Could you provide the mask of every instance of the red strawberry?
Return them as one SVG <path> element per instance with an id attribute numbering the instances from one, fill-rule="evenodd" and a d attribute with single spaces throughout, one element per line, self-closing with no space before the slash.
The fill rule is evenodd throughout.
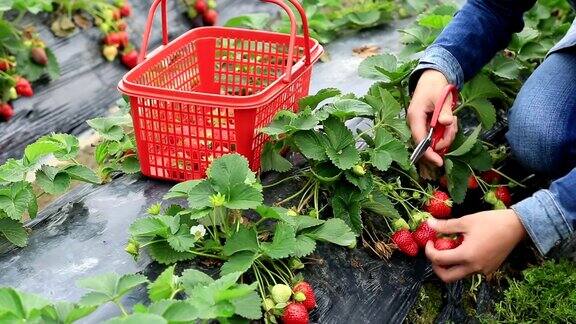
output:
<path id="1" fill-rule="evenodd" d="M 424 248 L 426 245 L 428 241 L 434 241 L 436 238 L 437 232 L 428 225 L 427 221 L 423 221 L 418 227 L 412 234 L 413 237 L 419 247 Z"/>
<path id="2" fill-rule="evenodd" d="M 12 68 L 13 65 L 11 61 L 5 58 L 1 58 L 0 61 L 0 71 L 6 71 Z"/>
<path id="3" fill-rule="evenodd" d="M 203 0 L 197 0 L 195 4 L 195 10 L 196 10 L 198 14 L 204 14 L 208 8 L 207 3 Z"/>
<path id="4" fill-rule="evenodd" d="M 397 246 L 400 251 L 410 256 L 416 256 L 419 250 L 418 245 L 411 233 L 408 229 L 400 229 L 393 233 L 391 239 Z"/>
<path id="5" fill-rule="evenodd" d="M 501 179 L 501 175 L 493 170 L 489 170 L 489 171 L 484 172 L 481 174 L 481 178 L 485 181 L 490 184 L 498 184 Z"/>
<path id="6" fill-rule="evenodd" d="M 292 290 L 293 290 L 294 293 L 301 292 L 305 295 L 305 299 L 302 303 L 308 311 L 313 310 L 316 306 L 316 298 L 313 289 L 310 284 L 304 281 L 302 281 L 294 286 Z"/>
<path id="7" fill-rule="evenodd" d="M 42 47 L 35 47 L 31 48 L 30 53 L 32 60 L 36 63 L 44 66 L 48 64 L 48 58 L 45 49 Z"/>
<path id="8" fill-rule="evenodd" d="M 111 32 L 105 36 L 103 40 L 105 45 L 109 45 L 116 46 L 118 47 L 122 45 L 122 40 L 116 32 Z"/>
<path id="9" fill-rule="evenodd" d="M 18 77 L 16 81 L 15 89 L 16 89 L 18 95 L 22 96 L 29 97 L 33 96 L 33 90 L 29 81 L 22 77 Z"/>
<path id="10" fill-rule="evenodd" d="M 292 302 L 285 307 L 283 312 L 282 319 L 283 323 L 288 324 L 305 324 L 309 323 L 309 318 L 307 310 L 303 304 L 297 303 Z"/>
<path id="11" fill-rule="evenodd" d="M 14 114 L 13 109 L 11 105 L 7 103 L 1 103 L 0 106 L 0 120 L 5 121 L 9 121 L 12 117 Z"/>
<path id="12" fill-rule="evenodd" d="M 122 31 L 126 31 L 128 26 L 127 25 L 126 23 L 122 21 L 123 22 L 119 22 L 118 25 L 118 30 Z"/>
<path id="13" fill-rule="evenodd" d="M 129 36 L 127 32 L 125 31 L 120 31 L 116 33 L 116 37 L 118 37 L 119 46 L 126 47 L 129 45 Z"/>
<path id="14" fill-rule="evenodd" d="M 439 237 L 441 238 L 437 238 L 434 242 L 434 248 L 438 250 L 444 250 L 453 249 L 457 247 L 458 246 L 457 241 L 457 240 L 452 238 L 446 237 Z"/>
<path id="15" fill-rule="evenodd" d="M 208 9 L 203 15 L 203 21 L 205 25 L 212 26 L 216 25 L 218 18 L 218 13 L 217 11 L 213 9 Z"/>
<path id="16" fill-rule="evenodd" d="M 475 176 L 473 175 L 471 175 L 468 180 L 468 188 L 471 189 L 477 189 L 479 185 L 477 181 Z"/>
<path id="17" fill-rule="evenodd" d="M 132 12 L 132 7 L 130 6 L 131 5 L 127 3 L 121 7 L 120 10 L 120 16 L 123 17 L 127 17 L 131 16 Z"/>
<path id="18" fill-rule="evenodd" d="M 116 21 L 121 19 L 122 18 L 121 9 L 116 9 L 118 10 L 114 10 L 112 17 L 112 19 Z"/>
<path id="19" fill-rule="evenodd" d="M 433 217 L 443 219 L 449 218 L 451 215 L 451 207 L 452 203 L 448 194 L 444 192 L 439 190 L 435 190 L 432 195 L 429 199 L 424 206 L 424 210 L 430 213 Z"/>
<path id="20" fill-rule="evenodd" d="M 139 52 L 134 49 L 122 54 L 121 58 L 121 62 L 128 68 L 131 69 L 135 67 L 138 63 L 138 53 Z"/>
<path id="21" fill-rule="evenodd" d="M 495 193 L 496 198 L 503 202 L 506 207 L 510 206 L 511 202 L 511 196 L 508 187 L 504 186 L 500 186 L 496 188 Z"/>

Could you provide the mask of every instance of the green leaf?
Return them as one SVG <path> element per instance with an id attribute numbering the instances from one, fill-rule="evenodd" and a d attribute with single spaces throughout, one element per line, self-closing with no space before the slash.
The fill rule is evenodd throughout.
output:
<path id="1" fill-rule="evenodd" d="M 22 160 L 17 160 L 10 158 L 4 164 L 0 165 L 0 184 L 6 182 L 6 183 L 22 181 L 24 179 L 27 169 L 23 164 Z"/>
<path id="2" fill-rule="evenodd" d="M 121 317 L 113 318 L 105 322 L 107 324 L 144 324 L 142 323 L 151 324 L 168 324 L 168 321 L 159 315 L 146 313 L 136 313 L 125 316 Z"/>
<path id="3" fill-rule="evenodd" d="M 248 251 L 255 252 L 259 250 L 257 235 L 256 231 L 252 228 L 248 229 L 246 226 L 240 226 L 239 230 L 233 234 L 226 242 L 224 246 L 223 251 L 224 255 L 229 256 L 241 251 Z"/>
<path id="4" fill-rule="evenodd" d="M 166 200 L 180 198 L 187 198 L 189 194 L 198 184 L 202 182 L 202 180 L 190 180 L 188 181 L 182 182 L 177 184 L 173 187 L 164 195 L 163 200 Z"/>
<path id="5" fill-rule="evenodd" d="M 45 51 L 47 55 L 48 61 L 48 63 L 46 67 L 46 72 L 47 72 L 50 79 L 55 80 L 59 78 L 60 74 L 60 67 L 58 63 L 58 61 L 55 55 L 51 49 L 49 48 L 45 48 Z"/>
<path id="6" fill-rule="evenodd" d="M 372 197 L 371 199 L 363 202 L 362 205 L 362 209 L 368 210 L 377 214 L 381 215 L 390 219 L 396 219 L 401 217 L 400 215 L 394 206 L 390 201 L 384 194 L 377 190 L 371 192 Z"/>
<path id="7" fill-rule="evenodd" d="M 13 314 L 20 321 L 14 320 L 8 323 L 27 323 L 26 319 L 31 319 L 32 315 L 38 312 L 45 307 L 49 305 L 49 302 L 40 296 L 17 291 L 15 289 L 6 287 L 7 288 L 0 288 L 0 316 L 3 314 Z"/>
<path id="8" fill-rule="evenodd" d="M 450 156 L 460 156 L 465 154 L 468 153 L 477 142 L 481 129 L 481 126 L 477 126 L 474 130 L 459 147 L 451 151 L 447 154 L 445 155 Z"/>
<path id="9" fill-rule="evenodd" d="M 8 217 L 14 220 L 20 220 L 25 212 L 28 208 L 30 204 L 34 203 L 36 198 L 29 189 L 30 184 L 25 183 L 21 182 L 12 185 L 9 191 L 4 190 L 0 192 L 0 209 L 6 213 Z"/>
<path id="10" fill-rule="evenodd" d="M 303 98 L 299 100 L 299 106 L 300 110 L 307 108 L 309 108 L 313 110 L 317 108 L 320 103 L 325 100 L 330 98 L 335 97 L 341 94 L 341 90 L 334 88 L 325 88 L 327 89 L 322 89 L 318 91 L 315 95 L 311 95 Z"/>
<path id="11" fill-rule="evenodd" d="M 230 300 L 235 309 L 235 313 L 245 318 L 253 320 L 258 320 L 262 318 L 262 311 L 261 307 L 262 301 L 258 293 L 253 291 L 247 295 L 237 298 Z"/>
<path id="12" fill-rule="evenodd" d="M 187 269 L 183 271 L 180 280 L 188 295 L 190 295 L 194 288 L 198 286 L 205 286 L 210 284 L 214 282 L 214 279 L 213 279 L 205 273 L 195 269 Z"/>
<path id="13" fill-rule="evenodd" d="M 157 302 L 150 305 L 149 309 L 149 313 L 160 315 L 171 323 L 193 323 L 198 317 L 198 311 L 193 305 L 186 301 L 174 300 L 162 300 Z"/>
<path id="14" fill-rule="evenodd" d="M 19 247 L 23 247 L 27 245 L 27 233 L 22 224 L 18 221 L 12 219 L 0 218 L 0 233 L 11 243 Z"/>
<path id="15" fill-rule="evenodd" d="M 178 290 L 178 282 L 177 278 L 174 274 L 174 266 L 170 266 L 163 271 L 157 278 L 156 280 L 148 285 L 148 293 L 150 300 L 154 302 L 165 299 L 169 299 L 173 296 L 174 292 Z"/>
<path id="16" fill-rule="evenodd" d="M 68 134 L 62 134 L 54 133 L 47 136 L 42 137 L 41 140 L 55 142 L 59 144 L 59 149 L 53 153 L 55 157 L 60 160 L 69 160 L 74 158 L 78 155 L 79 149 L 79 140 L 75 136 Z"/>
<path id="17" fill-rule="evenodd" d="M 280 150 L 276 149 L 274 144 L 268 141 L 264 146 L 261 158 L 261 171 L 264 172 L 269 171 L 284 172 L 288 171 L 292 168 L 292 164 L 286 159 L 280 155 Z"/>
<path id="18" fill-rule="evenodd" d="M 242 27 L 257 30 L 261 30 L 266 29 L 270 22 L 270 18 L 271 18 L 269 13 L 253 13 L 234 17 L 228 20 L 224 25 L 226 27 Z"/>
<path id="19" fill-rule="evenodd" d="M 47 175 L 44 169 L 48 166 L 43 166 L 43 168 L 37 171 L 36 176 L 36 182 L 39 187 L 44 191 L 49 194 L 55 195 L 63 193 L 69 189 L 70 185 L 70 177 L 65 173 L 58 173 L 51 179 L 51 175 Z"/>
<path id="20" fill-rule="evenodd" d="M 406 168 L 409 166 L 409 155 L 406 146 L 383 129 L 377 129 L 374 141 L 375 148 L 370 151 L 371 162 L 379 171 L 387 171 L 393 161 Z"/>
<path id="21" fill-rule="evenodd" d="M 233 254 L 223 265 L 220 270 L 220 274 L 223 276 L 236 272 L 244 273 L 251 267 L 253 263 L 256 258 L 255 252 L 249 251 L 244 251 Z"/>
<path id="22" fill-rule="evenodd" d="M 330 114 L 337 117 L 341 119 L 348 119 L 353 117 L 364 116 L 373 116 L 374 112 L 373 108 L 368 104 L 359 100 L 353 99 L 342 99 L 336 101 L 326 109 Z"/>
<path id="23" fill-rule="evenodd" d="M 262 204 L 263 200 L 263 196 L 261 191 L 249 185 L 243 183 L 239 183 L 230 188 L 228 192 L 227 200 L 224 205 L 230 209 L 253 209 L 257 207 Z"/>
<path id="24" fill-rule="evenodd" d="M 255 176 L 249 167 L 248 160 L 244 157 L 238 154 L 227 154 L 213 161 L 207 172 L 208 176 L 213 182 L 216 191 L 221 192 L 226 192 L 228 188 L 231 188 L 238 184 L 244 184 L 249 177 L 250 176 Z"/>
<path id="25" fill-rule="evenodd" d="M 197 241 L 196 237 L 190 233 L 190 229 L 183 223 L 177 233 L 168 236 L 167 239 L 168 244 L 177 252 L 186 252 L 191 250 L 194 246 Z"/>
<path id="26" fill-rule="evenodd" d="M 54 323 L 71 324 L 89 315 L 94 312 L 98 308 L 95 306 L 82 306 L 66 302 L 59 302 L 44 309 L 43 312 L 42 318 L 49 323 Z"/>
<path id="27" fill-rule="evenodd" d="M 435 29 L 444 29 L 452 19 L 454 17 L 451 15 L 432 15 L 428 14 L 423 16 L 418 21 L 419 26 L 427 27 Z"/>
<path id="28" fill-rule="evenodd" d="M 307 158 L 319 161 L 323 160 L 327 158 L 326 153 L 323 142 L 321 138 L 322 134 L 317 133 L 314 131 L 299 131 L 293 134 L 293 138 L 296 145 L 302 154 Z"/>
<path id="29" fill-rule="evenodd" d="M 296 236 L 296 242 L 294 251 L 291 256 L 298 257 L 304 257 L 309 255 L 313 253 L 316 248 L 316 243 L 314 239 L 304 234 L 303 234 Z"/>
<path id="30" fill-rule="evenodd" d="M 310 236 L 316 240 L 328 242 L 342 246 L 349 246 L 353 244 L 356 240 L 355 234 L 350 227 L 346 224 L 344 220 L 337 218 L 332 218 L 327 220 L 324 224 L 316 228 L 311 232 L 305 235 Z"/>
<path id="31" fill-rule="evenodd" d="M 485 99 L 501 97 L 503 96 L 502 92 L 499 89 L 490 79 L 486 74 L 480 73 L 470 81 L 466 83 L 461 93 L 463 100 L 463 104 L 478 99 Z"/>
<path id="32" fill-rule="evenodd" d="M 479 121 L 481 122 L 484 129 L 491 129 L 496 121 L 496 111 L 494 107 L 491 102 L 486 99 L 479 98 L 466 103 L 466 107 L 471 107 L 477 115 Z"/>
<path id="33" fill-rule="evenodd" d="M 92 170 L 86 166 L 78 164 L 76 165 L 72 165 L 67 167 L 62 171 L 69 175 L 72 179 L 81 181 L 94 184 L 100 184 L 101 180 L 99 176 Z"/>
<path id="34" fill-rule="evenodd" d="M 212 207 L 210 200 L 211 196 L 216 193 L 212 186 L 208 180 L 203 180 L 194 187 L 194 190 L 188 191 L 188 197 L 187 201 L 188 201 L 189 208 L 196 209 L 203 209 L 206 207 Z"/>
<path id="35" fill-rule="evenodd" d="M 124 136 L 124 132 L 122 128 L 123 127 L 132 125 L 132 120 L 130 115 L 126 114 L 126 115 L 95 118 L 87 121 L 88 125 L 100 134 L 104 139 L 114 141 L 120 141 Z"/>
<path id="36" fill-rule="evenodd" d="M 31 144 L 26 147 L 24 152 L 24 156 L 26 160 L 26 165 L 33 165 L 37 163 L 40 159 L 61 149 L 61 145 L 59 143 L 40 139 L 39 140 Z"/>
<path id="37" fill-rule="evenodd" d="M 502 55 L 497 55 L 491 62 L 489 71 L 495 75 L 502 78 L 509 80 L 517 80 L 520 76 L 521 70 L 525 68 L 516 60 L 508 58 Z"/>
<path id="38" fill-rule="evenodd" d="M 299 215 L 301 216 L 293 217 L 294 222 L 294 226 L 296 233 L 308 228 L 313 227 L 320 225 L 324 223 L 324 221 L 316 218 L 304 215 Z"/>
<path id="39" fill-rule="evenodd" d="M 388 81 L 390 80 L 387 76 L 382 74 L 381 70 L 389 71 L 396 71 L 397 67 L 397 59 L 395 55 L 389 54 L 382 54 L 378 55 L 372 56 L 364 60 L 360 65 L 358 71 L 359 75 L 364 78 L 382 80 Z M 377 67 L 381 69 L 382 70 L 377 69 Z"/>
<path id="40" fill-rule="evenodd" d="M 169 230 L 169 226 L 161 219 L 157 217 L 146 217 L 135 220 L 129 227 L 129 232 L 134 236 L 154 236 L 158 235 L 164 237 L 168 235 Z"/>
<path id="41" fill-rule="evenodd" d="M 460 157 L 459 159 L 466 162 L 471 167 L 476 170 L 481 171 L 486 171 L 491 169 L 493 162 L 491 157 L 489 153 L 485 147 L 479 142 L 470 150 L 470 152 Z"/>
<path id="42" fill-rule="evenodd" d="M 451 158 L 445 158 L 445 169 L 448 180 L 448 188 L 450 195 L 452 199 L 455 203 L 463 203 L 467 189 L 468 179 L 471 174 L 469 167 L 464 163 L 455 159 Z"/>
<path id="43" fill-rule="evenodd" d="M 343 122 L 335 118 L 331 117 L 324 122 L 324 131 L 329 144 L 326 148 L 326 152 L 331 161 L 342 170 L 350 169 L 353 166 L 359 162 L 360 158 L 359 152 L 355 147 L 355 143 L 353 135 L 349 129 L 345 126 Z"/>
<path id="44" fill-rule="evenodd" d="M 261 249 L 265 254 L 273 259 L 278 259 L 285 258 L 289 256 L 294 252 L 296 245 L 295 233 L 294 228 L 287 224 L 282 222 L 276 224 L 273 240 L 271 243 L 265 242 L 261 244 Z"/>
<path id="45" fill-rule="evenodd" d="M 335 218 L 342 219 L 349 227 L 353 229 L 356 234 L 360 234 L 363 228 L 361 216 L 361 205 L 362 195 L 356 188 L 344 185 L 342 185 L 337 187 L 331 201 L 333 213 Z"/>
<path id="46" fill-rule="evenodd" d="M 147 282 L 146 276 L 130 274 L 122 276 L 115 273 L 109 273 L 78 280 L 77 285 L 90 291 L 81 298 L 80 303 L 85 306 L 98 306 L 107 302 L 120 299 L 124 295 L 137 286 Z"/>
<path id="47" fill-rule="evenodd" d="M 123 159 L 121 163 L 121 171 L 127 174 L 134 174 L 140 172 L 140 163 L 137 157 L 135 156 L 128 156 Z"/>
<path id="48" fill-rule="evenodd" d="M 169 265 L 181 261 L 194 259 L 195 255 L 189 252 L 179 252 L 172 249 L 170 245 L 166 242 L 159 242 L 157 243 L 151 244 L 147 247 L 150 257 L 154 260 L 161 264 Z"/>

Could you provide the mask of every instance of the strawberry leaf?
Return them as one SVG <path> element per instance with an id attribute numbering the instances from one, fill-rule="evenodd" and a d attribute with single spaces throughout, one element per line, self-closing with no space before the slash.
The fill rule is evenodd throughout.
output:
<path id="1" fill-rule="evenodd" d="M 496 111 L 494 107 L 490 101 L 483 98 L 479 98 L 465 103 L 467 104 L 463 107 L 469 107 L 473 109 L 482 125 L 486 129 L 491 129 L 496 121 Z"/>
<path id="2" fill-rule="evenodd" d="M 167 241 L 171 248 L 178 252 L 184 252 L 188 251 L 193 248 L 197 240 L 194 235 L 190 234 L 190 230 L 186 224 L 182 224 L 179 229 L 175 234 L 171 234 L 167 236 Z"/>
<path id="3" fill-rule="evenodd" d="M 341 219 L 358 235 L 360 234 L 363 228 L 362 220 L 360 216 L 362 195 L 357 189 L 348 185 L 338 186 L 331 200 L 334 217 Z"/>
<path id="4" fill-rule="evenodd" d="M 356 239 L 355 234 L 350 227 L 346 224 L 344 220 L 336 218 L 332 218 L 327 220 L 324 224 L 316 228 L 312 232 L 305 234 L 315 240 L 327 242 L 335 244 L 342 246 L 349 246 L 354 243 Z"/>
<path id="5" fill-rule="evenodd" d="M 15 289 L 6 287 L 7 288 L 0 288 L 0 314 L 5 315 L 8 319 L 12 318 L 12 321 L 7 321 L 11 323 L 22 323 L 29 322 L 28 319 L 33 322 L 37 322 L 37 318 L 32 318 L 45 307 L 49 305 L 49 302 L 40 296 L 17 291 Z"/>
<path id="6" fill-rule="evenodd" d="M 261 190 L 256 189 L 248 184 L 240 183 L 233 186 L 228 192 L 227 196 L 227 200 L 224 204 L 224 206 L 230 209 L 253 209 L 257 207 L 262 204 L 263 200 L 263 196 Z"/>
<path id="7" fill-rule="evenodd" d="M 370 161 L 379 171 L 387 171 L 393 161 L 396 162 L 404 168 L 409 168 L 409 154 L 404 144 L 400 141 L 396 139 L 385 130 L 380 128 L 376 130 L 374 141 L 375 148 L 369 151 L 370 153 Z"/>
<path id="8" fill-rule="evenodd" d="M 20 222 L 12 219 L 0 218 L 0 232 L 4 237 L 6 239 L 11 243 L 19 247 L 23 247 L 27 245 L 28 236 L 26 231 Z"/>
<path id="9" fill-rule="evenodd" d="M 468 179 L 471 174 L 471 171 L 467 164 L 461 161 L 455 159 L 449 158 L 445 158 L 445 169 L 448 180 L 448 188 L 450 195 L 452 199 L 455 203 L 463 203 L 467 189 Z"/>
<path id="10" fill-rule="evenodd" d="M 286 172 L 292 169 L 292 164 L 286 159 L 280 155 L 280 150 L 276 148 L 276 146 L 270 142 L 267 142 L 264 146 L 261 158 L 261 172 L 271 171 L 282 172 Z"/>
<path id="11" fill-rule="evenodd" d="M 300 99 L 299 104 L 299 109 L 302 110 L 306 108 L 310 108 L 311 110 L 315 110 L 321 102 L 325 100 L 330 98 L 335 97 L 341 94 L 341 90 L 334 88 L 325 88 L 327 89 L 322 89 L 318 91 L 315 95 L 311 95 Z"/>
<path id="12" fill-rule="evenodd" d="M 10 158 L 4 164 L 0 165 L 0 184 L 7 183 L 22 181 L 24 179 L 27 169 L 23 164 L 23 160 L 17 160 Z"/>
<path id="13" fill-rule="evenodd" d="M 154 302 L 171 298 L 175 291 L 179 290 L 179 283 L 176 276 L 174 274 L 174 266 L 170 266 L 163 271 L 156 279 L 156 280 L 148 285 L 148 293 L 150 300 Z"/>
<path id="14" fill-rule="evenodd" d="M 269 13 L 253 13 L 234 17 L 228 20 L 224 25 L 226 27 L 240 27 L 252 29 L 257 30 L 261 30 L 265 29 L 269 24 L 271 17 Z"/>
<path id="15" fill-rule="evenodd" d="M 46 308 L 44 308 L 42 318 L 50 323 L 57 323 L 70 324 L 75 322 L 89 315 L 94 312 L 98 308 L 95 306 L 83 306 L 66 302 L 59 302 Z"/>
<path id="16" fill-rule="evenodd" d="M 259 250 L 259 246 L 256 231 L 253 229 L 249 229 L 244 226 L 240 226 L 240 228 L 237 232 L 233 233 L 231 237 L 227 240 L 224 246 L 223 251 L 224 255 L 231 256 L 238 252 L 244 251 L 248 251 L 255 252 Z"/>
<path id="17" fill-rule="evenodd" d="M 480 126 L 477 126 L 474 130 L 459 147 L 455 149 L 446 154 L 448 156 L 461 156 L 469 152 L 477 142 L 479 134 L 480 134 L 481 128 Z"/>
<path id="18" fill-rule="evenodd" d="M 322 138 L 324 134 L 311 131 L 297 131 L 293 136 L 294 142 L 302 154 L 309 159 L 319 161 L 323 160 L 327 158 L 326 151 L 324 147 L 324 142 L 325 142 Z"/>
<path id="19" fill-rule="evenodd" d="M 368 210 L 382 216 L 387 217 L 390 219 L 397 219 L 401 217 L 400 215 L 394 206 L 390 201 L 384 194 L 379 191 L 373 191 L 371 194 L 371 199 L 367 200 L 362 203 L 362 209 Z"/>
<path id="20" fill-rule="evenodd" d="M 330 115 L 338 117 L 342 120 L 362 116 L 374 116 L 374 111 L 372 107 L 366 103 L 359 100 L 353 99 L 342 99 L 336 101 L 325 109 Z"/>
<path id="21" fill-rule="evenodd" d="M 140 285 L 148 282 L 147 278 L 143 275 L 131 274 L 121 275 L 114 273 L 109 273 L 81 279 L 77 283 L 78 287 L 89 290 L 89 292 L 81 298 L 80 304 L 87 306 L 91 306 L 100 305 L 107 302 L 121 299 L 122 297 L 133 289 Z"/>
<path id="22" fill-rule="evenodd" d="M 38 170 L 36 174 L 36 184 L 44 191 L 49 194 L 54 194 L 52 195 L 60 194 L 64 192 L 69 189 L 70 183 L 70 176 L 65 173 L 61 172 L 54 175 L 47 174 L 45 170 L 48 166 L 43 166 L 42 170 Z M 55 167 L 54 169 L 58 171 Z"/>
<path id="23" fill-rule="evenodd" d="M 261 307 L 262 301 L 259 295 L 256 291 L 252 291 L 244 296 L 237 298 L 233 299 L 230 301 L 234 307 L 235 313 L 245 318 L 252 320 L 258 320 L 262 318 L 262 311 Z"/>
<path id="24" fill-rule="evenodd" d="M 179 252 L 172 249 L 168 243 L 164 241 L 164 242 L 153 243 L 148 246 L 148 252 L 151 258 L 161 264 L 169 265 L 181 261 L 194 259 L 195 255 L 189 252 Z"/>
<path id="25" fill-rule="evenodd" d="M 292 254 L 292 256 L 297 257 L 304 257 L 309 255 L 315 251 L 316 247 L 316 243 L 314 239 L 309 236 L 303 234 L 296 236 L 296 241 L 295 250 Z"/>
<path id="26" fill-rule="evenodd" d="M 349 129 L 345 126 L 343 122 L 333 117 L 329 117 L 324 123 L 324 131 L 326 135 L 327 142 L 326 149 L 326 153 L 332 162 L 338 167 L 343 170 L 349 169 L 359 162 L 360 158 L 358 151 L 355 147 L 355 143 L 353 135 Z"/>
<path id="27" fill-rule="evenodd" d="M 470 81 L 466 83 L 461 93 L 463 100 L 463 105 L 464 105 L 471 101 L 478 99 L 496 98 L 503 97 L 503 95 L 499 88 L 492 82 L 486 74 L 480 73 Z"/>
<path id="28" fill-rule="evenodd" d="M 281 222 L 276 224 L 276 227 L 274 233 L 273 241 L 261 243 L 261 248 L 262 252 L 273 259 L 278 259 L 285 258 L 291 255 L 295 251 L 296 247 L 296 241 L 294 228 L 286 223 Z"/>
<path id="29" fill-rule="evenodd" d="M 220 273 L 222 276 L 236 272 L 243 273 L 247 271 L 252 265 L 256 258 L 255 252 L 249 251 L 243 251 L 234 254 L 223 264 L 220 270 Z"/>
<path id="30" fill-rule="evenodd" d="M 64 168 L 63 172 L 70 176 L 71 179 L 77 180 L 89 183 L 96 184 L 101 184 L 101 180 L 99 176 L 92 170 L 86 166 L 78 164 L 72 165 Z"/>

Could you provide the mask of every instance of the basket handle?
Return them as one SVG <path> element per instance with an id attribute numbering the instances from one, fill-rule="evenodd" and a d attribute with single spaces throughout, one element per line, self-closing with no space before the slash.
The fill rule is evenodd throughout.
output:
<path id="1" fill-rule="evenodd" d="M 154 18 L 156 12 L 159 5 L 161 4 L 162 16 L 162 43 L 164 46 L 168 44 L 167 8 L 167 0 L 155 0 L 150 8 L 145 27 L 141 46 L 141 50 L 138 59 L 138 63 L 142 62 L 146 58 L 148 45 Z M 291 24 L 290 42 L 289 45 L 287 65 L 284 78 L 284 82 L 290 82 L 292 78 L 293 55 L 294 55 L 295 44 L 297 29 L 295 16 L 290 7 L 282 0 L 260 0 L 262 1 L 276 4 L 286 11 L 289 17 Z M 288 0 L 298 11 L 302 21 L 302 27 L 305 40 L 304 49 L 305 47 L 305 65 L 307 66 L 311 64 L 310 40 L 308 21 L 304 10 L 300 3 L 296 0 Z"/>

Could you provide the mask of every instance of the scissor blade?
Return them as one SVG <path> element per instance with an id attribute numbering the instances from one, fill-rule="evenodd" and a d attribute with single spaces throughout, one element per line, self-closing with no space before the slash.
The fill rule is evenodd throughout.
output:
<path id="1" fill-rule="evenodd" d="M 414 150 L 410 158 L 410 162 L 413 166 L 424 154 L 430 145 L 433 131 L 431 127 L 428 134 L 423 141 L 418 144 Z"/>

